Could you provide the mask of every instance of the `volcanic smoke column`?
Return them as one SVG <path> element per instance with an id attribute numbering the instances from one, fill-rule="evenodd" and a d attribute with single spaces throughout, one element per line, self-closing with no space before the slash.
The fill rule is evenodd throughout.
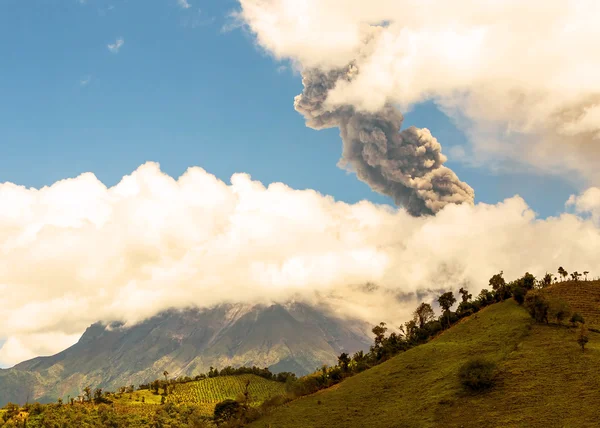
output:
<path id="1" fill-rule="evenodd" d="M 453 171 L 442 165 L 447 159 L 441 152 L 441 146 L 428 129 L 420 129 L 413 127 L 400 131 L 403 120 L 403 115 L 391 105 L 387 105 L 375 113 L 358 112 L 352 105 L 345 105 L 328 108 L 325 104 L 329 91 L 333 89 L 338 81 L 345 80 L 350 81 L 357 72 L 356 66 L 350 65 L 347 67 L 326 72 L 316 69 L 309 69 L 302 72 L 304 89 L 302 93 L 295 98 L 294 108 L 305 117 L 308 126 L 315 129 L 338 127 L 343 141 L 343 152 L 339 165 L 354 171 L 360 180 L 366 182 L 374 191 L 391 196 L 396 204 L 404 206 L 411 215 L 418 216 L 436 213 L 448 204 L 473 203 L 474 191 L 468 184 L 461 182 Z"/>

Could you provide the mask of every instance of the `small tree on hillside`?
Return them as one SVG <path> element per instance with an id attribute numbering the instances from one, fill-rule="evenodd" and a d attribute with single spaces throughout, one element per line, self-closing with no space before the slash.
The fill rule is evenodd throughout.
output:
<path id="1" fill-rule="evenodd" d="M 451 291 L 449 292 L 444 293 L 438 298 L 438 302 L 440 306 L 444 311 L 446 315 L 446 322 L 448 326 L 449 324 L 450 308 L 456 303 L 456 299 Z"/>
<path id="2" fill-rule="evenodd" d="M 165 378 L 165 382 L 168 382 L 168 376 L 169 372 L 165 370 L 163 373 L 163 374 Z"/>
<path id="3" fill-rule="evenodd" d="M 571 274 L 571 276 L 572 280 L 576 282 L 578 281 L 580 276 L 582 275 L 576 271 Z"/>
<path id="4" fill-rule="evenodd" d="M 472 298 L 472 294 L 469 294 L 468 290 L 464 288 L 461 287 L 459 291 L 460 295 L 461 295 L 462 301 L 463 303 L 467 303 Z"/>
<path id="5" fill-rule="evenodd" d="M 568 275 L 568 273 L 561 265 L 558 269 L 558 274 L 563 278 L 563 282 Z"/>
<path id="6" fill-rule="evenodd" d="M 588 279 L 587 276 L 589 273 L 589 271 L 584 271 L 583 273 L 585 281 L 589 280 Z"/>
<path id="7" fill-rule="evenodd" d="M 349 366 L 351 360 L 348 354 L 344 352 L 345 353 L 340 354 L 338 358 L 338 364 L 340 368 L 341 368 L 343 372 L 348 372 Z"/>
<path id="8" fill-rule="evenodd" d="M 584 324 L 585 322 L 584 318 L 581 314 L 577 313 L 573 313 L 573 314 L 570 319 L 570 323 L 571 322 L 573 327 L 574 327 L 579 323 Z"/>
<path id="9" fill-rule="evenodd" d="M 433 320 L 435 316 L 434 312 L 430 304 L 426 303 L 421 303 L 417 308 L 413 314 L 415 321 L 420 328 L 424 327 L 426 323 Z"/>
<path id="10" fill-rule="evenodd" d="M 580 324 L 579 331 L 578 329 L 577 341 L 581 348 L 583 353 L 585 350 L 585 346 L 588 342 L 589 340 L 588 335 L 588 331 L 585 325 L 586 324 Z"/>
<path id="11" fill-rule="evenodd" d="M 549 312 L 551 317 L 556 320 L 557 324 L 562 325 L 563 320 L 568 319 L 571 313 L 571 310 L 569 306 L 565 301 L 559 299 L 555 299 L 550 302 L 550 307 Z"/>
<path id="12" fill-rule="evenodd" d="M 91 397 L 92 391 L 90 386 L 86 386 L 83 390 L 85 399 L 89 402 L 91 401 Z"/>
<path id="13" fill-rule="evenodd" d="M 548 323 L 549 304 L 545 297 L 538 292 L 531 292 L 526 295 L 525 300 L 525 306 L 528 311 L 533 318 L 538 322 L 543 322 Z"/>
<path id="14" fill-rule="evenodd" d="M 503 270 L 501 272 L 492 276 L 489 281 L 489 284 L 496 293 L 496 298 L 502 301 L 511 296 L 507 292 L 507 288 L 506 283 L 503 277 Z"/>
<path id="15" fill-rule="evenodd" d="M 553 278 L 553 274 L 549 273 L 546 273 L 542 279 L 541 284 L 542 282 L 542 288 L 546 287 L 550 285 L 551 285 Z"/>
<path id="16" fill-rule="evenodd" d="M 385 334 L 387 330 L 386 323 L 384 322 L 380 322 L 380 324 L 376 326 L 372 329 L 372 333 L 375 335 L 374 344 L 376 348 L 380 347 L 383 342 L 385 338 Z"/>

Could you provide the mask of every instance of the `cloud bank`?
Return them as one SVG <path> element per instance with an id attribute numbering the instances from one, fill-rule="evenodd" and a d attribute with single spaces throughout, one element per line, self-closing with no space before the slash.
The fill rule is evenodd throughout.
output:
<path id="1" fill-rule="evenodd" d="M 341 79 L 328 94 L 325 105 L 332 109 L 350 105 L 359 110 L 374 113 L 392 103 L 404 109 L 426 100 L 434 100 L 440 108 L 457 122 L 470 138 L 470 146 L 457 151 L 466 153 L 466 161 L 494 168 L 504 165 L 531 165 L 541 172 L 574 175 L 590 182 L 600 183 L 600 173 L 597 165 L 600 160 L 600 81 L 596 72 L 600 67 L 600 51 L 596 47 L 600 32 L 596 17 L 600 15 L 600 3 L 594 0 L 533 0 L 529 1 L 425 0 L 304 0 L 239 0 L 241 8 L 236 16 L 255 34 L 258 44 L 277 58 L 290 60 L 302 70 L 332 71 L 353 63 L 359 73 L 352 79 Z"/>
<path id="2" fill-rule="evenodd" d="M 404 210 L 365 202 L 346 204 L 312 190 L 294 190 L 279 182 L 266 187 L 244 174 L 234 174 L 229 185 L 196 166 L 177 179 L 162 173 L 157 163 L 146 163 L 109 189 L 90 172 L 37 190 L 8 183 L 0 184 L 0 310 L 0 336 L 8 339 L 0 351 L 0 361 L 6 365 L 41 354 L 52 354 L 75 342 L 88 325 L 99 320 L 136 322 L 167 308 L 204 307 L 226 302 L 265 303 L 295 300 L 324 304 L 340 315 L 358 317 L 372 323 L 384 320 L 398 324 L 407 319 L 419 298 L 430 298 L 436 290 L 467 286 L 475 293 L 485 286 L 491 274 L 503 269 L 509 279 L 528 271 L 538 275 L 562 265 L 568 270 L 599 272 L 600 230 L 594 219 L 566 213 L 557 218 L 538 219 L 518 195 L 495 205 L 448 205 L 432 217 L 413 217 Z M 594 188 L 570 200 L 581 211 L 591 211 L 600 189 Z"/>

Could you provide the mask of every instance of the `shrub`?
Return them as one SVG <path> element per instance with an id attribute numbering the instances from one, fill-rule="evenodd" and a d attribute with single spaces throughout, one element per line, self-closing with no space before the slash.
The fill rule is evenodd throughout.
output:
<path id="1" fill-rule="evenodd" d="M 513 288 L 513 299 L 517 301 L 520 306 L 524 303 L 526 294 L 527 294 L 527 290 L 523 287 L 519 285 Z"/>
<path id="2" fill-rule="evenodd" d="M 216 404 L 214 411 L 214 420 L 218 423 L 222 422 L 226 422 L 236 417 L 240 413 L 241 407 L 240 403 L 234 400 L 228 399 L 223 401 Z"/>
<path id="3" fill-rule="evenodd" d="M 538 322 L 544 322 L 548 323 L 549 303 L 545 297 L 539 293 L 535 292 L 531 292 L 526 294 L 525 301 L 525 306 L 528 311 L 533 318 Z"/>
<path id="4" fill-rule="evenodd" d="M 564 301 L 557 299 L 555 299 L 550 302 L 550 311 L 551 317 L 555 319 L 558 324 L 562 324 L 562 321 L 568 318 L 571 313 L 571 310 L 568 304 Z"/>
<path id="5" fill-rule="evenodd" d="M 579 331 L 577 337 L 577 342 L 581 347 L 583 353 L 585 350 L 585 346 L 588 342 L 589 340 L 588 335 L 588 331 L 583 322 L 580 326 Z"/>
<path id="6" fill-rule="evenodd" d="M 494 382 L 496 367 L 495 363 L 481 358 L 472 358 L 463 365 L 461 367 L 459 371 L 459 378 L 463 386 L 473 391 L 478 391 L 493 387 Z"/>
<path id="7" fill-rule="evenodd" d="M 578 323 L 584 324 L 585 322 L 585 321 L 582 315 L 578 313 L 573 313 L 572 318 L 571 316 L 570 322 L 574 325 L 576 325 Z"/>

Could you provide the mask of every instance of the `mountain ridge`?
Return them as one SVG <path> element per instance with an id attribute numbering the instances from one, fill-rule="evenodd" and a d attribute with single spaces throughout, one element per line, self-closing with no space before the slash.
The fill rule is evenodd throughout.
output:
<path id="1" fill-rule="evenodd" d="M 100 387 L 111 391 L 125 385 L 145 383 L 162 376 L 164 370 L 168 371 L 171 377 L 196 375 L 208 371 L 209 367 L 242 366 L 254 366 L 267 367 L 274 371 L 290 371 L 302 376 L 323 364 L 333 364 L 340 353 L 367 349 L 371 342 L 366 323 L 353 320 L 344 320 L 302 303 L 292 303 L 288 305 L 222 305 L 206 309 L 168 310 L 130 327 L 117 323 L 107 325 L 97 322 L 88 327 L 76 344 L 52 356 L 34 358 L 20 363 L 9 369 L 0 370 L 0 403 L 32 400 L 46 402 L 78 395 L 85 386 Z"/>

